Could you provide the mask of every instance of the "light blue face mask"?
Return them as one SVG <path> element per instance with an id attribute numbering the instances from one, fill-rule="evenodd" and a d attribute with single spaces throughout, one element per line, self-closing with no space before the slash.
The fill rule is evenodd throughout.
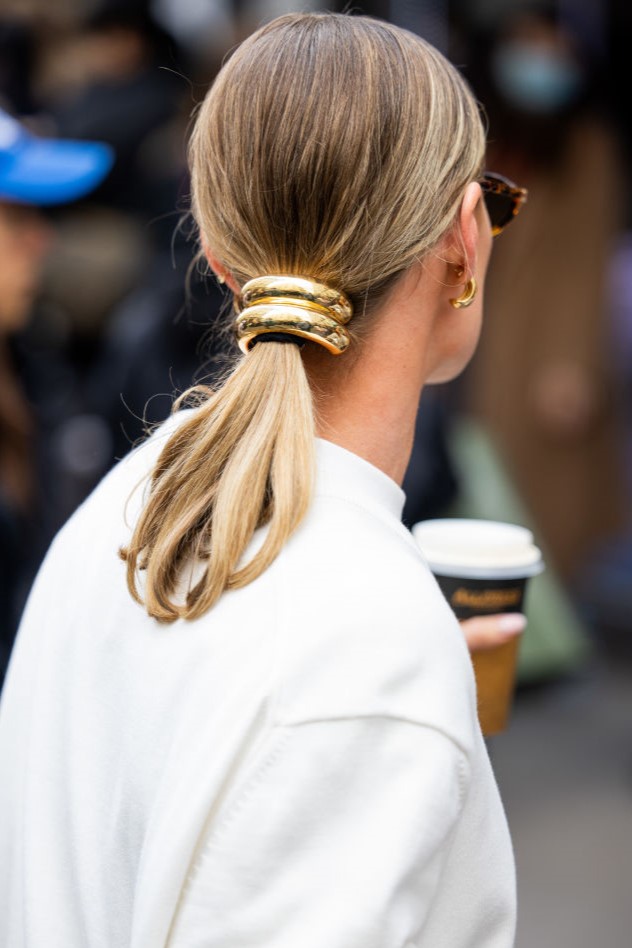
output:
<path id="1" fill-rule="evenodd" d="M 573 102 L 581 88 L 583 79 L 580 67 L 571 60 L 563 58 L 554 52 L 526 42 L 513 42 L 500 45 L 493 56 L 492 69 L 497 87 L 507 101 L 521 110 L 539 114 L 554 114 Z"/>

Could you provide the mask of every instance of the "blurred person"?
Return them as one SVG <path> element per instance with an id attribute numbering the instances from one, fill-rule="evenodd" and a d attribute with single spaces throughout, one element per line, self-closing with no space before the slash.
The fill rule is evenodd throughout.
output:
<path id="1" fill-rule="evenodd" d="M 215 280 L 210 280 L 196 268 L 191 270 L 191 243 L 177 233 L 174 238 L 172 251 L 156 253 L 143 280 L 109 317 L 103 336 L 103 344 L 98 358 L 90 372 L 85 394 L 89 410 L 106 420 L 111 436 L 111 448 L 101 475 L 140 441 L 148 430 L 168 417 L 176 397 L 202 378 L 209 384 L 217 382 L 224 374 L 227 361 L 232 362 L 235 356 L 235 343 L 220 327 L 220 313 L 226 302 L 226 297 Z"/>
<path id="2" fill-rule="evenodd" d="M 46 108 L 54 118 L 59 134 L 65 138 L 94 139 L 108 143 L 114 149 L 115 161 L 110 174 L 97 195 L 100 202 L 140 216 L 144 226 L 150 218 L 172 211 L 177 195 L 179 164 L 174 168 L 173 154 L 180 142 L 179 110 L 181 100 L 190 88 L 178 73 L 181 65 L 180 52 L 175 41 L 156 21 L 147 0 L 99 0 L 84 17 L 77 30 L 63 36 L 61 44 L 51 46 L 48 56 L 47 80 L 44 84 Z"/>
<path id="3" fill-rule="evenodd" d="M 632 658 L 632 642 L 629 635 L 632 606 L 632 590 L 629 582 L 632 571 L 632 520 L 628 514 L 618 533 L 599 545 L 585 563 L 576 580 L 576 594 L 587 615 L 599 632 L 600 640 L 615 660 L 623 659 L 629 662 Z M 624 458 L 625 491 L 629 513 L 632 499 L 632 234 L 628 230 L 620 240 L 613 255 L 609 279 L 609 296 L 612 319 L 613 347 L 611 371 L 623 394 L 622 429 L 622 451 Z"/>
<path id="4" fill-rule="evenodd" d="M 151 11 L 157 22 L 171 35 L 175 37 L 181 48 L 186 49 L 189 62 L 194 74 L 199 71 L 205 76 L 214 75 L 221 64 L 222 58 L 235 42 L 237 38 L 237 21 L 242 5 L 238 0 L 209 0 L 202 4 L 194 0 L 152 0 Z"/>
<path id="5" fill-rule="evenodd" d="M 29 530 L 35 499 L 35 473 L 32 453 L 33 419 L 16 366 L 11 344 L 14 334 L 22 329 L 30 311 L 37 284 L 38 272 L 48 241 L 47 225 L 37 214 L 29 209 L 10 205 L 0 199 L 0 577 L 0 685 L 3 677 L 18 619 L 19 602 L 24 592 L 22 586 L 27 572 L 33 540 Z"/>
<path id="6" fill-rule="evenodd" d="M 21 606 L 42 550 L 42 539 L 37 530 L 41 492 L 38 451 L 38 407 L 34 400 L 34 386 L 39 398 L 54 399 L 54 392 L 41 393 L 41 381 L 32 370 L 32 355 L 21 346 L 20 337 L 29 322 L 38 291 L 42 266 L 53 232 L 38 207 L 73 200 L 95 187 L 107 172 L 110 162 L 109 150 L 98 143 L 63 142 L 35 138 L 5 112 L 0 111 L 0 577 L 0 687 L 5 672 Z"/>
<path id="7" fill-rule="evenodd" d="M 96 139 L 110 144 L 115 156 L 112 170 L 88 203 L 59 214 L 58 239 L 44 277 L 44 298 L 66 314 L 70 327 L 72 354 L 77 371 L 88 384 L 109 335 L 112 315 L 125 300 L 149 282 L 159 267 L 168 267 L 176 204 L 186 183 L 185 173 L 183 100 L 190 96 L 190 87 L 180 74 L 180 50 L 168 34 L 155 22 L 148 1 L 102 0 L 85 8 L 75 29 L 63 31 L 43 42 L 39 86 L 44 106 L 53 117 L 56 132 L 64 137 Z"/>
<path id="8" fill-rule="evenodd" d="M 447 401 L 440 389 L 430 387 L 423 391 L 417 415 L 413 445 L 403 485 L 406 497 L 403 513 L 403 522 L 410 527 L 422 520 L 443 516 L 459 494 L 460 487 L 450 447 L 450 416 Z"/>
<path id="9" fill-rule="evenodd" d="M 28 24 L 0 13 L 0 107 L 24 115 L 34 111 L 34 100 L 32 87 L 33 69 L 35 57 L 35 40 L 32 29 Z"/>
<path id="10" fill-rule="evenodd" d="M 420 948 L 511 948 L 515 925 L 514 865 L 507 825 L 477 719 L 473 674 L 461 630 L 400 517 L 420 389 L 458 375 L 477 346 L 491 241 L 518 209 L 523 192 L 483 173 L 484 130 L 476 101 L 454 67 L 419 37 L 373 19 L 322 14 L 281 17 L 254 34 L 228 60 L 198 114 L 191 145 L 193 208 L 205 257 L 236 297 L 239 356 L 219 387 L 190 390 L 187 405 L 114 469 L 59 534 L 36 581 L 19 634 L 0 710 L 0 939 L 16 948 L 28 943 L 82 946 L 288 945 L 372 948 L 415 943 Z"/>
<path id="11" fill-rule="evenodd" d="M 548 550 L 551 562 L 563 579 L 572 580 L 593 549 L 608 536 L 619 531 L 625 519 L 617 393 L 611 368 L 606 287 L 608 264 L 625 202 L 625 190 L 616 142 L 604 116 L 600 115 L 591 69 L 576 40 L 553 16 L 536 7 L 509 14 L 489 43 L 480 45 L 479 66 L 473 68 L 474 84 L 490 118 L 488 163 L 511 178 L 518 178 L 529 186 L 529 204 L 522 227 L 511 231 L 496 254 L 488 282 L 486 332 L 468 375 L 466 403 L 487 426 Z"/>

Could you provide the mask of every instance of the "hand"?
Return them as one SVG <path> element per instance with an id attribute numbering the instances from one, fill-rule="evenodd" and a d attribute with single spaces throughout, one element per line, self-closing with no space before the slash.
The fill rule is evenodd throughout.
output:
<path id="1" fill-rule="evenodd" d="M 504 644 L 520 635 L 526 627 L 526 617 L 520 613 L 506 613 L 497 615 L 479 616 L 464 620 L 460 623 L 464 633 L 469 650 L 473 652 L 492 648 Z"/>

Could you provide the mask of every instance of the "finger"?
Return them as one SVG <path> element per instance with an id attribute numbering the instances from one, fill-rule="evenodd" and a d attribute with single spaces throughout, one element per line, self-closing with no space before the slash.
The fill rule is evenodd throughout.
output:
<path id="1" fill-rule="evenodd" d="M 513 639 L 524 631 L 526 624 L 526 617 L 518 612 L 498 615 L 486 616 L 478 616 L 465 620 L 461 623 L 468 646 L 471 651 L 481 650 L 496 647 Z"/>

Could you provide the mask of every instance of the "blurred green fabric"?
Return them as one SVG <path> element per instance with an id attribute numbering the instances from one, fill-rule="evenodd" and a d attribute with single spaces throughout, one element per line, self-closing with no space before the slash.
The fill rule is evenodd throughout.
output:
<path id="1" fill-rule="evenodd" d="M 528 583 L 525 611 L 529 623 L 522 639 L 518 668 L 518 682 L 525 684 L 570 673 L 581 668 L 590 657 L 592 649 L 587 630 L 573 606 L 564 588 L 551 569 L 547 569 Z M 480 425 L 464 417 L 454 419 L 450 427 L 450 451 L 460 483 L 459 497 L 448 512 L 449 516 L 505 521 L 525 526 L 533 531 L 536 543 L 542 550 L 546 565 L 547 553 L 529 516 L 501 463 L 491 439 Z"/>

